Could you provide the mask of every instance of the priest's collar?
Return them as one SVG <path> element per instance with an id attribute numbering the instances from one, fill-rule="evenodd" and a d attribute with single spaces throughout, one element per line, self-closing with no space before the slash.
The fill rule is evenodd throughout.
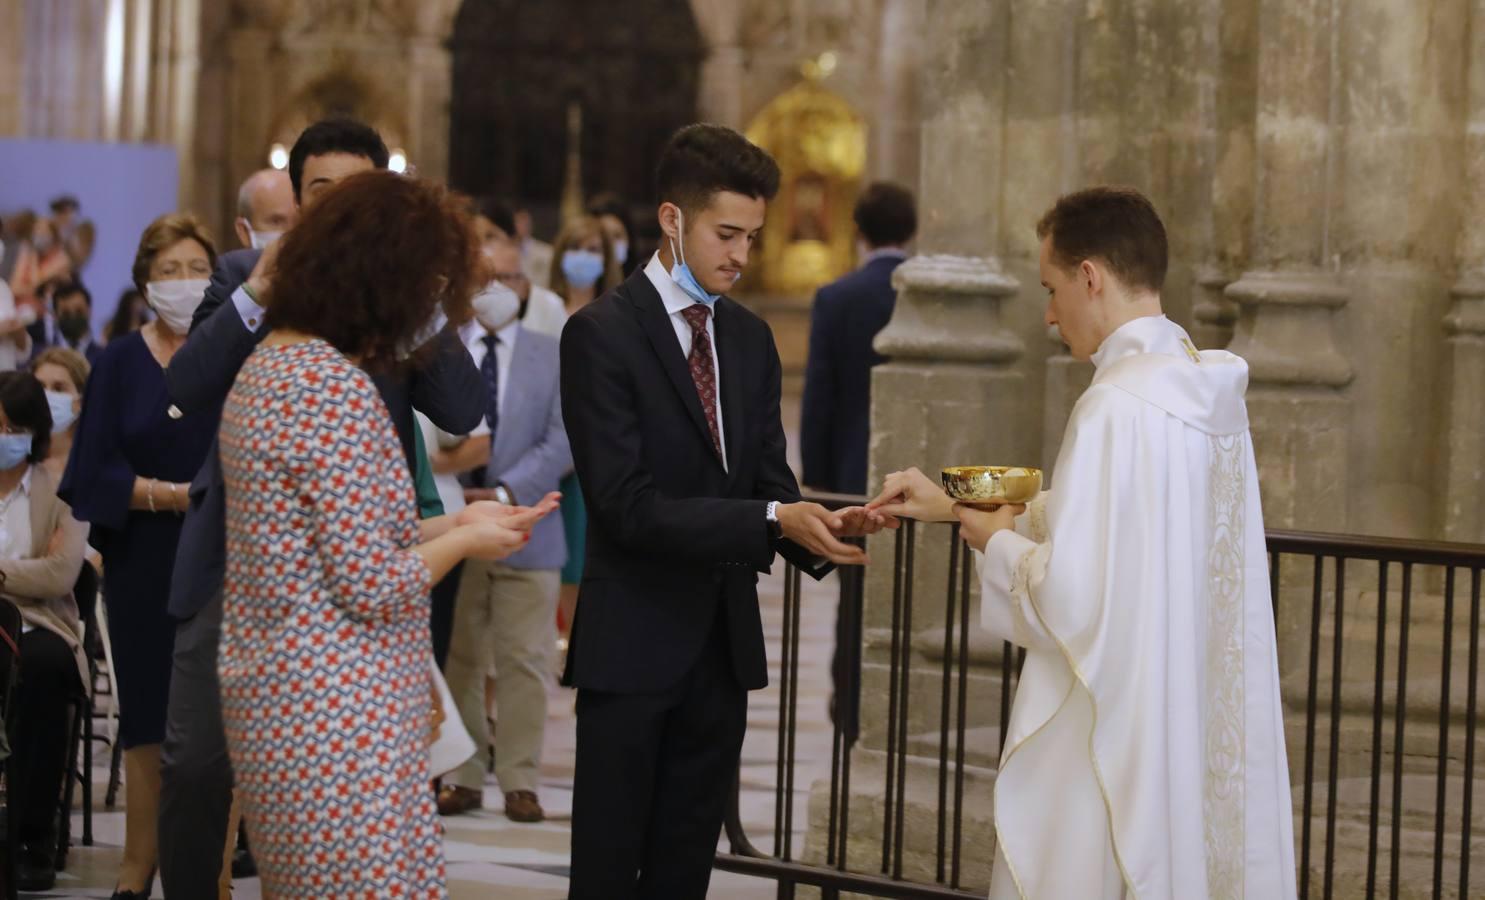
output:
<path id="1" fill-rule="evenodd" d="M 1125 357 L 1147 353 L 1156 353 L 1177 356 L 1187 356 L 1189 340 L 1184 330 L 1163 315 L 1134 318 L 1121 326 L 1108 336 L 1090 359 L 1096 368 L 1101 369 Z"/>

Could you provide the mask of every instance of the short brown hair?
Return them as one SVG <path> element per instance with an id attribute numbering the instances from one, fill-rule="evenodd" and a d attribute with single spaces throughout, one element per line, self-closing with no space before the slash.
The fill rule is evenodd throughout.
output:
<path id="1" fill-rule="evenodd" d="M 90 366 L 83 354 L 66 347 L 54 346 L 41 351 L 31 362 L 29 370 L 33 373 L 38 371 L 40 366 L 48 364 L 55 365 L 65 370 L 79 393 L 84 393 L 87 380 L 90 373 Z"/>
<path id="2" fill-rule="evenodd" d="M 1083 260 L 1100 258 L 1124 284 L 1132 288 L 1160 292 L 1165 278 L 1168 264 L 1168 244 L 1165 229 L 1153 205 L 1143 194 L 1131 188 L 1095 187 L 1062 196 L 1037 224 L 1036 232 L 1039 239 L 1051 238 L 1051 259 L 1064 269 L 1076 268 Z"/>
<path id="3" fill-rule="evenodd" d="M 214 269 L 217 255 L 214 242 L 208 230 L 194 215 L 187 213 L 173 213 L 163 215 L 153 221 L 142 234 L 132 269 L 132 280 L 141 294 L 146 294 L 150 268 L 156 256 L 181 241 L 188 239 L 195 240 L 206 252 L 209 263 Z"/>
<path id="4" fill-rule="evenodd" d="M 472 223 L 456 197 L 441 187 L 385 171 L 370 171 L 347 178 L 324 195 L 282 239 L 272 286 L 264 300 L 269 325 L 321 337 L 372 373 L 390 371 L 442 305 L 453 322 L 467 321 L 480 256 Z"/>

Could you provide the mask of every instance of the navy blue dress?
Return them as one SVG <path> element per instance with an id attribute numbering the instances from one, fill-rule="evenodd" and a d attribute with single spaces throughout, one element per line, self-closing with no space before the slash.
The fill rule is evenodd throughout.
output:
<path id="1" fill-rule="evenodd" d="M 197 415 L 171 419 L 163 370 L 150 351 L 140 332 L 117 338 L 106 347 L 89 379 L 72 451 L 59 493 L 78 519 L 92 524 L 90 541 L 104 557 L 103 587 L 120 704 L 120 739 L 125 748 L 163 742 L 175 627 L 166 609 L 183 516 L 169 510 L 156 513 L 129 509 L 135 477 L 151 478 L 168 483 L 189 483 L 200 469 L 212 441 L 216 416 Z"/>

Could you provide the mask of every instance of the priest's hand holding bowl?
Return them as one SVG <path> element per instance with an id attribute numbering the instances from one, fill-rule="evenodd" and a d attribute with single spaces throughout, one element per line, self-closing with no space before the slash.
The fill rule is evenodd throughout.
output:
<path id="1" fill-rule="evenodd" d="M 961 524 L 961 537 L 970 548 L 983 552 L 992 536 L 1001 530 L 1014 530 L 1014 519 L 1026 510 L 1026 504 L 1009 504 L 1000 506 L 994 509 L 983 509 L 956 503 L 953 509 Z"/>

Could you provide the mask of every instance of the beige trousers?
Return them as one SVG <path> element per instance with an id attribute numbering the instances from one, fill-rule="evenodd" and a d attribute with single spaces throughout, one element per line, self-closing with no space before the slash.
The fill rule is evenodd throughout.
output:
<path id="1" fill-rule="evenodd" d="M 556 650 L 555 611 L 560 582 L 559 570 L 517 570 L 496 562 L 466 561 L 455 606 L 452 637 L 445 675 L 463 723 L 479 749 L 489 745 L 484 697 L 485 677 L 492 664 L 496 674 L 496 701 L 499 723 L 495 739 L 496 778 L 503 793 L 538 790 L 549 686 Z M 446 779 L 459 787 L 483 790 L 484 756 L 480 752 Z"/>

